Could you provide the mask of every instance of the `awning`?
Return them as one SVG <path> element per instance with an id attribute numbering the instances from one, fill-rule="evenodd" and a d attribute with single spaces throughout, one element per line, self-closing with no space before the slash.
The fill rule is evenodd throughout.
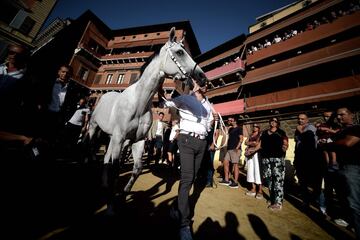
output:
<path id="1" fill-rule="evenodd" d="M 214 104 L 213 106 L 215 110 L 223 116 L 226 116 L 236 114 L 240 114 L 244 112 L 244 100 L 242 99 L 238 100 L 236 100 L 222 103 Z"/>

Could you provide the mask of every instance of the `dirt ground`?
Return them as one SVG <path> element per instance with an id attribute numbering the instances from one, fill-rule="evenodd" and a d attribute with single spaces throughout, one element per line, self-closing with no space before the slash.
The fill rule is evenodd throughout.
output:
<path id="1" fill-rule="evenodd" d="M 2 235 L 2 239 L 143 239 L 177 239 L 178 234 L 176 222 L 170 218 L 169 213 L 176 200 L 179 175 L 177 170 L 171 169 L 164 165 L 153 165 L 144 168 L 143 172 L 136 182 L 130 194 L 126 195 L 120 195 L 115 203 L 117 215 L 113 216 L 107 216 L 105 202 L 106 194 L 100 186 L 100 179 L 101 173 L 99 164 L 93 164 L 83 165 L 76 163 L 58 161 L 54 163 L 14 164 L 2 168 L 2 176 L 6 178 L 1 183 L 6 183 L 2 190 Z M 236 239 L 289 239 L 293 240 L 304 239 L 353 239 L 355 235 L 349 230 L 335 225 L 331 220 L 320 217 L 316 209 L 301 210 L 299 201 L 295 194 L 290 194 L 291 189 L 287 189 L 287 194 L 282 210 L 278 212 L 273 212 L 267 209 L 266 194 L 264 199 L 260 200 L 245 195 L 246 183 L 244 171 L 240 178 L 241 187 L 237 189 L 232 189 L 226 186 L 218 185 L 218 173 L 214 176 L 215 184 L 213 188 L 204 188 L 203 184 L 199 183 L 194 186 L 191 197 L 191 201 L 194 208 L 193 227 L 194 239 L 203 240 Z M 123 186 L 129 178 L 132 164 L 126 164 L 121 171 L 119 185 Z"/>

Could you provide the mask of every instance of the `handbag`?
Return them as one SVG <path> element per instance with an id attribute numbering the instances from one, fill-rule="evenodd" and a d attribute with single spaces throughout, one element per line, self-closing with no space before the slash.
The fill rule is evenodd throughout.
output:
<path id="1" fill-rule="evenodd" d="M 249 147 L 251 146 L 246 147 L 244 155 L 249 158 L 250 158 L 260 149 L 261 145 L 261 144 L 258 143 L 256 146 L 253 146 Z"/>

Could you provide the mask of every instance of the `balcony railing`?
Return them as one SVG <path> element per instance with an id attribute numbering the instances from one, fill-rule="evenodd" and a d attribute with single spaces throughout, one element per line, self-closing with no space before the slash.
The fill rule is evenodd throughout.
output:
<path id="1" fill-rule="evenodd" d="M 308 68 L 314 66 L 325 63 L 349 57 L 357 55 L 360 55 L 360 36 L 352 39 L 341 42 L 307 53 L 285 60 L 278 62 L 256 69 L 247 72 L 247 74 L 243 80 L 243 85 L 248 84 L 268 79 L 274 77 Z"/>
<path id="2" fill-rule="evenodd" d="M 291 106 L 300 105 L 311 103 L 315 103 L 332 100 L 340 99 L 348 97 L 359 96 L 360 94 L 360 88 L 359 75 L 341 78 L 332 81 L 319 83 L 301 87 L 286 90 L 278 91 L 267 94 L 251 97 L 246 99 L 245 104 L 245 112 L 251 112 L 264 110 L 268 110 Z"/>
<path id="3" fill-rule="evenodd" d="M 225 76 L 239 71 L 244 71 L 245 67 L 245 62 L 242 60 L 239 59 L 235 61 L 214 69 L 207 72 L 205 74 L 208 79 L 211 80 Z"/>
<path id="4" fill-rule="evenodd" d="M 360 10 L 350 15 L 343 16 L 339 18 L 331 23 L 323 24 L 312 30 L 306 31 L 299 34 L 291 38 L 281 42 L 272 45 L 266 48 L 264 48 L 253 53 L 254 54 L 247 55 L 247 64 L 250 65 L 254 63 L 269 57 L 273 56 L 295 49 L 305 46 L 314 42 L 340 33 L 356 27 L 360 25 Z"/>

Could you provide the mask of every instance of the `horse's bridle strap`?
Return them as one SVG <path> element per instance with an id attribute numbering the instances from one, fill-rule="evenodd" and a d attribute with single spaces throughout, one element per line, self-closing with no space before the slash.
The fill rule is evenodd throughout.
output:
<path id="1" fill-rule="evenodd" d="M 188 77 L 188 78 L 192 76 L 198 64 L 196 62 L 194 66 L 194 67 L 189 75 L 179 62 L 176 58 L 169 49 L 173 47 L 175 43 L 171 43 L 173 44 L 169 45 L 166 49 L 172 60 L 178 67 L 183 74 Z"/>

